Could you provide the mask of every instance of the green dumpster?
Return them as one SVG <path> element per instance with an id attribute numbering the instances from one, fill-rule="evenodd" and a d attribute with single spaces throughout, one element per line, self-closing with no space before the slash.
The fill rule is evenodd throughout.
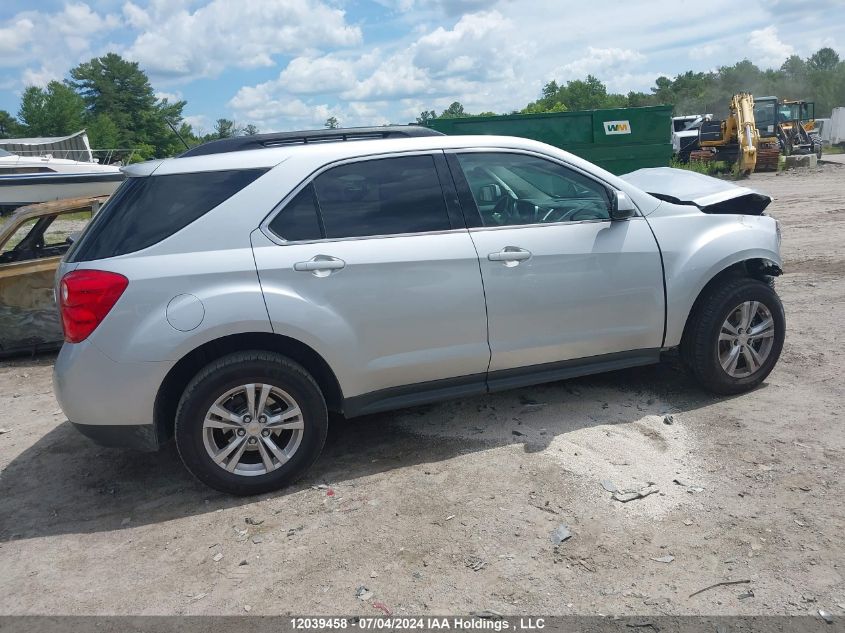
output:
<path id="1" fill-rule="evenodd" d="M 538 114 L 524 114 L 431 120 L 425 125 L 449 135 L 462 135 L 483 134 L 514 136 L 538 140 L 563 149 L 598 165 L 615 174 L 625 173 L 641 168 L 669 165 L 672 156 L 671 135 L 672 106 L 663 105 L 632 108 L 622 108 Z"/>

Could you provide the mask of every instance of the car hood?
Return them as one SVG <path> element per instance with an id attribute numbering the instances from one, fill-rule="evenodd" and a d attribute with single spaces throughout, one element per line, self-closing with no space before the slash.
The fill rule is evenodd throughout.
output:
<path id="1" fill-rule="evenodd" d="M 761 215 L 771 201 L 771 197 L 746 187 L 742 187 L 723 180 L 687 170 L 665 167 L 640 169 L 621 176 L 626 181 L 659 199 L 678 204 L 693 205 L 706 213 Z"/>

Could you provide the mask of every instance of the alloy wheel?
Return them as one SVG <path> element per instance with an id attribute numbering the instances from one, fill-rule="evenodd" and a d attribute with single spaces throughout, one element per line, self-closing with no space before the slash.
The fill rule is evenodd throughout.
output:
<path id="1" fill-rule="evenodd" d="M 203 443 L 210 458 L 221 468 L 231 473 L 246 476 L 257 476 L 273 472 L 291 459 L 302 441 L 304 426 L 302 411 L 292 396 L 283 390 L 270 384 L 250 383 L 233 388 L 218 397 L 208 410 L 203 421 Z"/>
<path id="2" fill-rule="evenodd" d="M 775 325 L 771 312 L 763 303 L 756 301 L 746 301 L 735 307 L 728 315 L 721 327 L 717 343 L 717 354 L 723 370 L 732 378 L 746 378 L 756 373 L 769 357 L 774 343 Z"/>

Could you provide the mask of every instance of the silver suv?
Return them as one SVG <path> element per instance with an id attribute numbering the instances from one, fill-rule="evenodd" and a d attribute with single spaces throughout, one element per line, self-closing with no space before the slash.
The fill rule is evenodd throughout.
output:
<path id="1" fill-rule="evenodd" d="M 785 314 L 770 281 L 781 272 L 778 223 L 762 213 L 770 198 L 705 176 L 665 168 L 641 170 L 620 178 L 555 147 L 526 139 L 488 136 L 444 136 L 418 126 L 264 135 L 219 141 L 195 148 L 180 157 L 125 167 L 128 177 L 65 257 L 57 275 L 57 293 L 66 341 L 55 364 L 54 385 L 63 411 L 79 430 L 102 444 L 154 449 L 173 436 L 186 467 L 208 486 L 237 495 L 273 491 L 302 473 L 317 459 L 326 438 L 329 410 L 352 416 L 658 362 L 664 353 L 676 350 L 703 387 L 721 394 L 738 393 L 756 387 L 774 368 L 784 341 Z"/>

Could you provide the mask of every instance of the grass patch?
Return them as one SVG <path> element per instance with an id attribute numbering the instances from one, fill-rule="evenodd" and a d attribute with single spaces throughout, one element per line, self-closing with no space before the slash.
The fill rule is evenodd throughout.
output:
<path id="1" fill-rule="evenodd" d="M 732 166 L 724 161 L 690 161 L 685 163 L 673 158 L 670 163 L 670 167 L 694 172 L 712 176 L 724 174 L 732 172 Z"/>

